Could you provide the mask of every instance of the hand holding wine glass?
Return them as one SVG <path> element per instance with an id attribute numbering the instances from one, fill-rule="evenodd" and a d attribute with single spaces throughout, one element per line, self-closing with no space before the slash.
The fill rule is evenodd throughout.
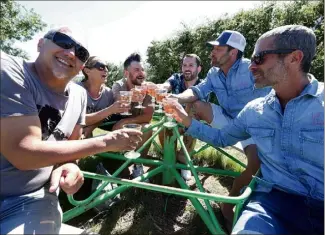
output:
<path id="1" fill-rule="evenodd" d="M 156 84 L 152 83 L 148 83 L 150 84 L 147 84 L 147 91 L 148 95 L 149 95 L 153 98 L 151 99 L 152 103 L 148 106 L 150 106 L 155 108 L 155 103 L 156 91 L 157 87 Z"/>
<path id="2" fill-rule="evenodd" d="M 146 86 L 144 85 L 140 85 L 142 86 L 135 86 L 133 93 L 134 101 L 140 103 L 134 108 L 138 108 L 143 109 L 145 108 L 143 105 L 143 101 L 146 95 Z"/>
<path id="3" fill-rule="evenodd" d="M 131 91 L 120 91 L 120 101 L 122 102 L 121 105 L 122 107 L 126 107 L 131 105 L 132 98 L 133 92 Z M 131 113 L 128 111 L 129 112 L 124 112 L 120 114 L 122 115 L 132 115 L 132 113 Z"/>
<path id="4" fill-rule="evenodd" d="M 169 102 L 170 106 L 171 107 L 167 107 L 170 108 L 169 112 L 170 112 L 172 117 L 178 122 L 182 124 L 186 127 L 188 127 L 191 125 L 192 119 L 185 110 L 182 105 L 175 100 Z M 174 98 L 166 98 L 167 100 L 170 99 L 176 99 Z"/>
<path id="5" fill-rule="evenodd" d="M 167 89 L 156 89 L 156 100 L 159 105 L 159 107 L 157 111 L 155 112 L 159 113 L 163 113 L 162 106 L 163 99 L 167 96 Z"/>
<path id="6" fill-rule="evenodd" d="M 163 99 L 163 105 L 165 113 L 165 114 L 167 117 L 167 122 L 163 125 L 169 128 L 171 128 L 177 126 L 177 125 L 173 120 L 172 114 L 173 110 L 172 106 L 174 102 L 177 102 L 177 99 L 175 98 L 169 98 L 167 97 Z"/>
<path id="7" fill-rule="evenodd" d="M 123 129 L 131 129 L 141 131 L 142 126 L 139 124 L 130 123 L 128 124 L 123 125 Z M 133 159 L 137 158 L 141 156 L 141 154 L 132 150 L 133 151 L 126 152 L 124 155 L 126 158 Z"/>

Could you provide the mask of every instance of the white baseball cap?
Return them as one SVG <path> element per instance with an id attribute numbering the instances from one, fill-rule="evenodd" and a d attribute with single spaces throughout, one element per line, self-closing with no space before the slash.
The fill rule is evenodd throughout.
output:
<path id="1" fill-rule="evenodd" d="M 223 31 L 215 41 L 210 41 L 207 43 L 213 46 L 221 46 L 228 45 L 239 50 L 243 52 L 245 48 L 246 44 L 246 40 L 244 36 L 240 33 L 238 31 L 227 30 Z"/>

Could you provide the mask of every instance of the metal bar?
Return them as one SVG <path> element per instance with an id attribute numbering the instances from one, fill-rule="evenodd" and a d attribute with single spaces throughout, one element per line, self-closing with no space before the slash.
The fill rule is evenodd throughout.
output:
<path id="1" fill-rule="evenodd" d="M 206 144 L 202 146 L 197 150 L 194 150 L 189 153 L 190 156 L 192 156 L 210 147 L 210 145 Z"/>
<path id="2" fill-rule="evenodd" d="M 98 127 L 102 127 L 110 125 L 117 123 L 117 121 L 112 121 L 108 122 L 105 122 L 99 125 Z"/>
<path id="3" fill-rule="evenodd" d="M 223 202 L 227 203 L 236 204 L 241 200 L 245 200 L 250 194 L 251 190 L 250 188 L 246 188 L 244 192 L 241 195 L 233 197 L 227 196 L 219 195 L 208 193 L 197 192 L 189 190 L 185 190 L 167 186 L 155 185 L 155 184 L 140 182 L 136 182 L 132 180 L 122 179 L 109 176 L 100 175 L 89 172 L 83 171 L 84 176 L 89 178 L 106 181 L 113 183 L 124 185 L 132 186 L 136 187 L 165 193 L 194 198 L 198 198 L 211 200 Z M 161 166 L 155 169 L 160 169 L 165 166 Z M 145 175 L 148 173 L 144 174 Z"/>
<path id="4" fill-rule="evenodd" d="M 131 185 L 122 185 L 108 192 L 102 194 L 93 199 L 90 203 L 82 205 L 80 205 L 67 211 L 63 214 L 63 222 L 65 222 L 79 215 L 100 204 L 104 202 L 104 201 L 113 197 L 131 187 L 129 186 Z M 162 172 L 163 170 L 163 166 L 161 166 L 146 173 L 145 174 L 134 179 L 131 181 L 138 181 L 142 180 L 143 181 L 152 177 Z M 111 182 L 107 180 L 106 179 L 110 176 L 106 176 L 88 172 L 83 172 L 85 177 L 101 180 L 105 179 L 106 182 Z M 89 175 L 93 176 L 94 177 L 89 177 Z"/>
<path id="5" fill-rule="evenodd" d="M 77 206 L 89 203 L 92 200 L 101 193 L 104 188 L 109 184 L 108 180 L 107 182 L 102 182 L 98 189 L 94 192 L 87 198 L 79 201 L 74 199 L 73 195 L 67 195 L 68 200 L 72 205 Z M 124 164 L 119 167 L 113 174 L 114 177 L 116 177 L 119 173 L 123 171 L 123 169 L 129 165 L 131 161 L 131 159 L 128 159 Z"/>
<path id="6" fill-rule="evenodd" d="M 177 136 L 178 140 L 180 143 L 184 153 L 185 158 L 187 163 L 190 167 L 191 171 L 192 172 L 196 182 L 196 184 L 201 193 L 205 192 L 203 185 L 202 185 L 195 169 L 193 166 L 191 159 L 188 153 L 185 145 L 182 139 L 181 138 L 177 128 L 174 127 L 173 130 L 174 134 Z M 209 201 L 205 199 L 204 201 L 206 205 L 212 221 L 215 227 L 220 227 L 220 226 L 214 213 Z"/>
<path id="7" fill-rule="evenodd" d="M 241 166 L 245 168 L 248 166 L 237 159 L 235 158 L 225 151 L 218 147 L 215 147 L 211 146 L 214 148 L 218 151 L 225 155 L 232 160 Z"/>
<path id="8" fill-rule="evenodd" d="M 174 136 L 170 136 L 170 137 L 165 135 L 164 138 L 164 153 L 163 160 L 165 167 L 165 169 L 163 173 L 163 177 L 162 184 L 165 185 L 169 185 L 173 183 L 175 179 L 174 175 L 172 174 L 171 173 L 171 169 L 175 167 L 176 159 L 175 147 L 176 137 Z"/>
<path id="9" fill-rule="evenodd" d="M 211 174 L 228 176 L 233 177 L 238 177 L 241 173 L 239 172 L 235 172 L 227 170 L 209 168 L 205 167 L 195 166 L 193 167 L 199 172 Z M 135 163 L 150 165 L 160 166 L 164 164 L 161 160 L 144 159 L 140 157 L 141 158 L 133 159 L 132 158 L 132 162 Z M 102 153 L 96 154 L 96 156 L 118 160 L 124 161 L 129 159 L 123 156 L 124 155 L 114 153 L 106 152 L 107 153 Z M 175 167 L 178 169 L 190 169 L 189 167 L 183 164 L 177 163 L 176 162 Z"/>
<path id="10" fill-rule="evenodd" d="M 142 132 L 146 132 L 153 129 L 158 126 L 162 125 L 165 121 L 165 117 L 163 117 L 160 121 L 153 125 L 150 125 L 150 127 L 146 128 L 143 129 Z"/>
<path id="11" fill-rule="evenodd" d="M 239 215 L 246 200 L 246 199 L 242 201 L 241 201 L 236 205 L 233 221 L 233 227 L 237 221 Z M 251 191 L 252 193 L 255 188 L 256 184 L 256 179 L 254 176 L 251 181 L 247 187 L 251 189 Z M 256 172 L 255 176 L 259 176 L 260 172 L 260 169 Z M 250 196 L 249 194 L 247 198 Z"/>
<path id="12" fill-rule="evenodd" d="M 232 177 L 237 177 L 241 174 L 240 172 L 236 172 L 228 170 L 216 169 L 204 167 L 200 167 L 200 166 L 193 165 L 193 166 L 196 170 L 198 172 L 210 174 L 216 175 L 220 175 Z M 185 164 L 177 163 L 176 162 L 175 167 L 178 169 L 185 169 L 190 170 L 190 167 L 186 166 Z"/>
<path id="13" fill-rule="evenodd" d="M 136 152 L 140 152 L 145 148 L 146 148 L 147 145 L 152 142 L 152 141 L 160 132 L 164 127 L 163 125 L 162 125 L 146 142 L 137 150 L 136 151 Z"/>
<path id="14" fill-rule="evenodd" d="M 156 149 L 160 154 L 163 154 L 163 150 L 162 149 L 154 139 L 152 142 L 152 143 Z"/>
<path id="15" fill-rule="evenodd" d="M 221 228 L 215 227 L 209 215 L 197 198 L 189 198 L 189 199 L 196 210 L 201 217 L 203 221 L 206 225 L 212 234 L 221 234 L 220 233 L 224 234 L 224 233 Z M 170 171 L 174 174 L 177 181 L 181 187 L 181 188 L 185 189 L 190 190 L 190 189 L 183 179 L 179 174 L 173 167 Z M 218 232 L 217 230 L 219 230 L 219 233 Z"/>

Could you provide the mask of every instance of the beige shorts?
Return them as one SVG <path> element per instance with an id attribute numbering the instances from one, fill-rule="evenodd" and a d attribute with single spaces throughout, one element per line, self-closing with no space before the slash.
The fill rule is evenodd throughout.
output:
<path id="1" fill-rule="evenodd" d="M 212 108 L 213 114 L 213 119 L 211 123 L 210 124 L 213 128 L 222 129 L 222 128 L 230 123 L 231 119 L 223 114 L 222 109 L 219 105 L 216 105 L 212 103 L 210 103 Z M 243 150 L 249 145 L 255 144 L 252 138 L 250 138 L 239 142 L 240 145 L 240 146 L 237 145 L 238 147 L 242 146 L 241 147 Z"/>

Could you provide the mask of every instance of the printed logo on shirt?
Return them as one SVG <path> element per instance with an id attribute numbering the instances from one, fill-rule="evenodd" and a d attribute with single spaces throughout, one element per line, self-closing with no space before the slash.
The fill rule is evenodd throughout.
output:
<path id="1" fill-rule="evenodd" d="M 58 110 L 48 105 L 43 106 L 37 105 L 39 116 L 41 122 L 42 136 L 42 140 L 47 140 L 53 133 L 53 137 L 57 140 L 66 140 L 67 138 L 64 134 L 57 126 L 61 119 L 62 118 Z"/>
<path id="2" fill-rule="evenodd" d="M 313 125 L 317 125 L 324 126 L 324 114 L 321 112 L 315 112 L 317 113 L 312 113 L 312 121 Z"/>

